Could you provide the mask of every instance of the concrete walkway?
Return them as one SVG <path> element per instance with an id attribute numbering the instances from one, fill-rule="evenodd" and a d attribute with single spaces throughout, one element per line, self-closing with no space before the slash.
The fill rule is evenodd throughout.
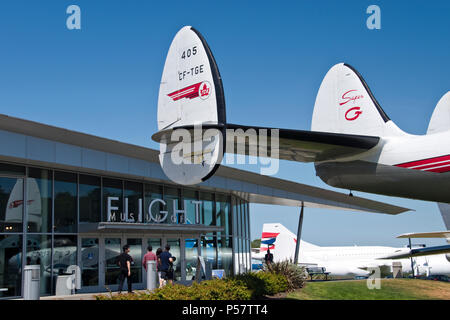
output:
<path id="1" fill-rule="evenodd" d="M 110 292 L 101 292 L 97 293 L 87 293 L 70 295 L 60 296 L 48 296 L 40 297 L 40 300 L 96 300 L 95 296 L 100 295 L 110 296 Z M 141 292 L 145 292 L 147 290 L 135 290 L 133 291 L 137 293 Z M 119 294 L 116 292 L 112 292 L 113 296 L 115 296 Z M 123 294 L 128 293 L 125 291 L 123 291 Z M 22 299 L 14 299 L 17 300 L 24 300 Z"/>

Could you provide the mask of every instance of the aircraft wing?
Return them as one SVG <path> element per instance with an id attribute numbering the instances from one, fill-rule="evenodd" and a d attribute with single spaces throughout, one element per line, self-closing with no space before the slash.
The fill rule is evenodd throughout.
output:
<path id="1" fill-rule="evenodd" d="M 446 230 L 448 231 L 429 232 L 415 233 L 407 233 L 397 236 L 397 238 L 450 238 L 450 230 Z"/>
<path id="2" fill-rule="evenodd" d="M 207 124 L 203 123 L 200 130 L 203 132 L 210 129 L 215 129 L 221 131 L 226 137 L 226 152 L 238 154 L 260 156 L 300 162 L 313 162 L 334 159 L 346 156 L 352 156 L 366 151 L 376 146 L 381 138 L 374 136 L 369 136 L 323 132 L 274 128 L 266 127 L 246 126 L 234 124 Z M 190 132 L 193 142 L 195 139 L 195 125 L 188 125 L 186 126 L 173 127 L 167 130 L 160 131 L 153 135 L 152 139 L 157 142 L 168 139 L 171 133 L 178 129 L 183 129 Z M 276 145 L 271 143 L 272 137 L 278 137 L 278 152 L 272 152 L 271 149 L 277 147 Z M 267 142 L 267 151 L 263 154 L 254 152 L 261 152 L 261 140 Z"/>
<path id="3" fill-rule="evenodd" d="M 419 248 L 412 249 L 408 251 L 403 251 L 384 257 L 378 259 L 401 259 L 421 256 L 450 253 L 450 245 L 445 245 L 441 246 L 435 246 L 431 247 Z"/>

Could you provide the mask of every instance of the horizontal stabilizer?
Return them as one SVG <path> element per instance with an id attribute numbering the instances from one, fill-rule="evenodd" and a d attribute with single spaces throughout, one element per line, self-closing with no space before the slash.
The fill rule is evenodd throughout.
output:
<path id="1" fill-rule="evenodd" d="M 444 245 L 442 246 L 435 246 L 431 247 L 419 248 L 412 249 L 408 251 L 403 251 L 396 254 L 395 254 L 381 258 L 382 259 L 401 259 L 415 257 L 431 255 L 442 254 L 450 253 L 450 245 Z"/>
<path id="2" fill-rule="evenodd" d="M 397 236 L 397 238 L 446 238 L 450 239 L 450 230 L 446 230 L 448 231 L 429 232 L 415 233 L 407 233 Z"/>
<path id="3" fill-rule="evenodd" d="M 232 124 L 203 124 L 197 127 L 200 132 L 195 133 L 195 125 L 179 126 L 169 129 L 163 130 L 154 134 L 151 138 L 157 142 L 169 139 L 171 134 L 177 130 L 187 130 L 191 138 L 191 143 L 194 143 L 195 139 L 208 130 L 217 130 L 217 132 L 225 132 L 226 138 L 226 148 L 225 152 L 229 153 L 246 155 L 267 157 L 300 162 L 312 162 L 337 159 L 341 157 L 347 157 L 362 153 L 376 146 L 380 139 L 379 137 L 337 133 L 321 132 L 264 127 L 248 126 Z"/>

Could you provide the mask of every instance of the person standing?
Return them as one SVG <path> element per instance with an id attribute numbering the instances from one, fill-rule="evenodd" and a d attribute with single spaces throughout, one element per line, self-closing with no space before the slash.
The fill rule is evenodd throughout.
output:
<path id="1" fill-rule="evenodd" d="M 271 264 L 273 261 L 273 255 L 270 251 L 270 249 L 268 249 L 266 254 L 264 258 L 266 264 Z"/>
<path id="2" fill-rule="evenodd" d="M 132 290 L 131 269 L 131 264 L 133 261 L 132 257 L 129 254 L 130 250 L 129 245 L 124 245 L 123 248 L 123 253 L 118 256 L 118 264 L 120 268 L 119 279 L 119 286 L 118 290 L 119 294 L 121 293 L 123 286 L 123 285 L 125 278 L 127 279 L 128 291 L 128 293 L 133 293 Z"/>
<path id="3" fill-rule="evenodd" d="M 166 245 L 165 250 L 160 254 L 161 270 L 161 277 L 165 280 L 166 280 L 171 284 L 173 284 L 173 262 L 174 260 L 170 252 L 170 245 Z"/>
<path id="4" fill-rule="evenodd" d="M 157 257 L 155 253 L 152 252 L 152 247 L 150 244 L 147 248 L 147 253 L 144 255 L 143 260 L 143 265 L 146 272 L 147 270 L 147 262 L 150 261 L 157 261 Z"/>
<path id="5" fill-rule="evenodd" d="M 159 283 L 159 287 L 163 287 L 165 283 L 164 284 L 164 279 L 162 278 L 161 271 L 161 265 L 160 254 L 163 252 L 161 248 L 158 248 L 156 252 L 157 262 L 157 267 Z"/>

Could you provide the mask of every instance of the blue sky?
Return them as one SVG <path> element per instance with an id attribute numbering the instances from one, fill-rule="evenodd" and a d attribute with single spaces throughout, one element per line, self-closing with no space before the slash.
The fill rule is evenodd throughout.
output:
<path id="1" fill-rule="evenodd" d="M 435 105 L 442 95 L 450 89 L 448 73 L 450 66 L 450 3 L 442 1 L 270 1 L 81 1 L 4 1 L 0 2 L 0 113 L 157 149 L 158 145 L 149 138 L 157 130 L 156 117 L 158 89 L 166 54 L 173 36 L 183 25 L 193 25 L 204 35 L 214 54 L 223 79 L 227 108 L 227 121 L 234 123 L 297 129 L 309 129 L 316 94 L 322 79 L 329 68 L 338 62 L 346 62 L 354 66 L 363 76 L 387 114 L 403 130 L 416 134 L 424 134 Z M 394 216 L 327 210 L 307 209 L 304 223 L 304 239 L 320 245 L 385 245 L 402 246 L 407 243 L 394 237 L 402 232 L 435 231 L 445 228 L 435 203 L 379 196 L 355 192 L 356 195 L 404 206 L 417 211 Z M 252 238 L 259 237 L 263 222 L 281 222 L 295 232 L 299 209 L 275 206 L 252 205 Z M 334 190 L 316 177 L 312 164 L 282 162 L 277 177 Z M 375 3 L 381 7 L 381 30 L 369 30 L 366 26 L 366 7 Z M 67 30 L 66 25 L 66 9 L 71 3 L 81 7 L 81 30 Z M 419 243 L 440 244 L 442 240 L 420 240 Z M 249 170 L 258 170 L 254 167 L 240 167 Z"/>

